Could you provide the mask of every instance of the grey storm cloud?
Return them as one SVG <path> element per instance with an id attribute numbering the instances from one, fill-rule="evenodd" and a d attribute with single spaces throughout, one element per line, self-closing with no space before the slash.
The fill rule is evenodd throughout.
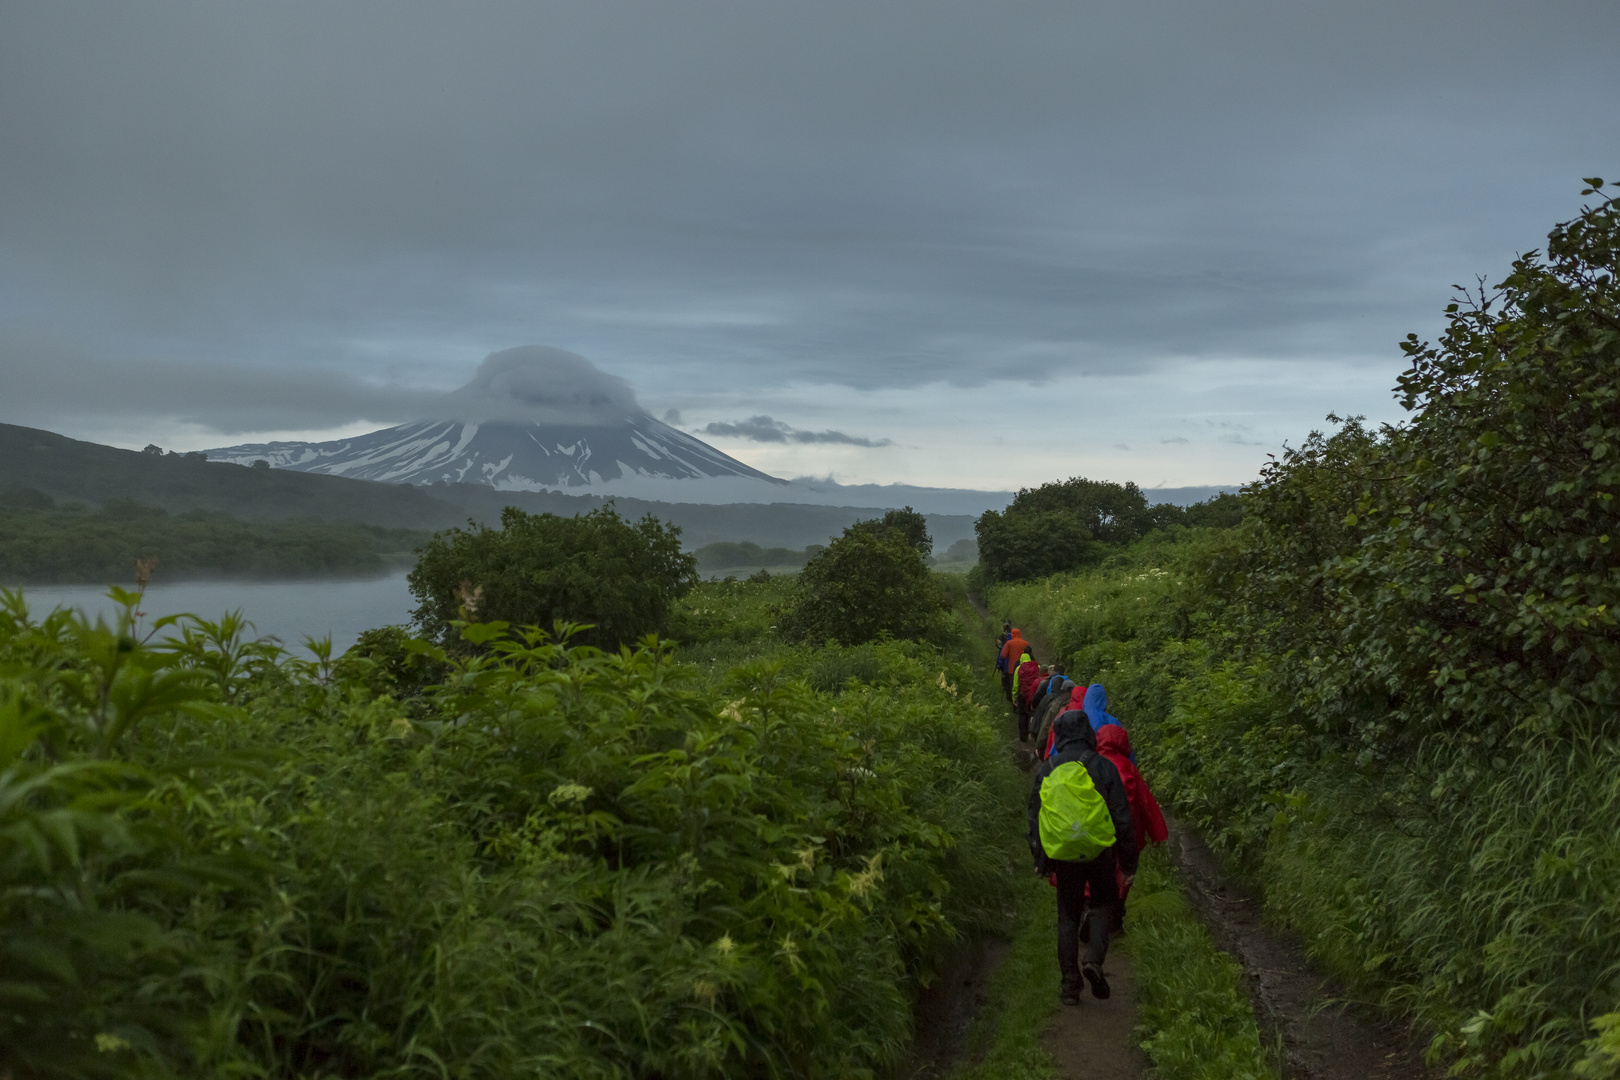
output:
<path id="1" fill-rule="evenodd" d="M 0 23 L 0 340 L 32 343 L 0 354 L 0 408 L 41 417 L 106 405 L 198 418 L 222 431 L 322 425 L 405 413 L 468 378 L 477 357 L 512 341 L 560 341 L 633 380 L 699 401 L 705 391 L 812 383 L 867 389 L 1142 372 L 1171 361 L 1232 358 L 1387 363 L 1407 330 L 1433 334 L 1451 282 L 1497 272 L 1574 209 L 1580 176 L 1620 172 L 1620 5 L 1610 0 L 1370 0 L 1352 5 L 1291 0 L 1152 0 L 1131 4 L 689 0 L 686 4 L 498 1 L 470 6 L 403 0 L 104 3 L 8 5 Z M 623 388 L 609 387 L 602 408 L 624 407 Z"/>
<path id="2" fill-rule="evenodd" d="M 321 428 L 370 419 L 381 425 L 433 412 L 443 393 L 367 380 L 342 372 L 314 366 L 249 367 L 206 360 L 142 357 L 135 361 L 110 360 L 52 343 L 0 335 L 0 421 L 35 426 L 147 416 L 170 417 L 226 434 L 283 429 Z"/>
<path id="3" fill-rule="evenodd" d="M 28 424 L 50 417 L 110 418 L 142 413 L 167 415 L 226 434 L 343 424 L 359 419 L 388 425 L 406 419 L 519 420 L 599 425 L 644 413 L 628 381 L 602 371 L 583 356 L 555 348 L 530 344 L 487 355 L 467 384 L 449 393 L 369 382 L 322 368 L 249 368 L 205 362 L 149 359 L 139 364 L 112 363 L 42 344 L 0 339 L 0 361 L 5 372 L 5 395 L 0 398 L 0 421 Z"/>
<path id="4" fill-rule="evenodd" d="M 893 446 L 893 441 L 886 438 L 874 440 L 866 437 L 852 436 L 836 430 L 813 431 L 796 429 L 767 415 L 758 415 L 739 422 L 711 422 L 701 429 L 705 435 L 740 438 L 763 443 L 840 444 L 869 448 Z"/>

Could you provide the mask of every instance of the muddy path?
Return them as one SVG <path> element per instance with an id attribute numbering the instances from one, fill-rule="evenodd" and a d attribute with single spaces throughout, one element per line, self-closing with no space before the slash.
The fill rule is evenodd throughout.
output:
<path id="1" fill-rule="evenodd" d="M 1215 856 L 1192 829 L 1172 820 L 1168 849 L 1188 898 L 1222 949 L 1242 965 L 1261 1030 L 1279 1041 L 1284 1080 L 1428 1080 L 1444 1073 L 1424 1066 L 1421 1039 L 1385 1018 L 1370 1006 L 1353 1001 L 1343 987 L 1313 967 L 1298 942 L 1262 923 L 1260 900 L 1224 874 Z"/>
<path id="2" fill-rule="evenodd" d="M 910 1054 L 895 1075 L 900 1080 L 919 1080 L 946 1076 L 962 1061 L 969 1029 L 988 998 L 989 981 L 1008 954 L 1010 942 L 999 939 L 981 939 L 965 943 L 954 956 L 940 967 L 931 986 L 919 992 L 915 1008 L 915 1027 Z"/>
<path id="3" fill-rule="evenodd" d="M 1063 1006 L 1054 998 L 1050 1003 L 1050 1020 L 1040 1036 L 1040 1045 L 1053 1057 L 1058 1077 L 1091 1080 L 1133 1080 L 1144 1075 L 1149 1064 L 1132 1034 L 1137 1023 L 1134 973 L 1128 953 L 1112 946 L 1104 966 L 1113 993 L 1102 1001 L 1085 992 L 1079 1006 Z M 984 940 L 967 943 L 939 972 L 933 985 L 918 995 L 914 1041 L 906 1062 L 895 1074 L 898 1080 L 917 1080 L 947 1076 L 962 1065 L 972 1064 L 965 1050 L 969 1028 L 988 998 L 989 982 L 1010 950 L 1010 941 Z M 1016 719 L 1009 704 L 991 706 L 1003 710 L 1007 750 L 1026 773 L 1038 763 L 1031 748 L 1018 744 Z M 987 647 L 1000 627 L 990 615 L 981 598 L 970 592 L 967 597 L 981 618 Z M 1051 937 L 1051 963 L 1056 969 L 1056 898 L 1043 898 L 1043 917 Z M 988 647 L 982 660 L 988 667 L 992 661 Z"/>
<path id="4" fill-rule="evenodd" d="M 1112 945 L 1105 967 L 1113 994 L 1108 1000 L 1097 1000 L 1086 994 L 1079 1006 L 1060 1007 L 1039 1041 L 1056 1062 L 1058 1077 L 1077 1080 L 1131 1080 L 1145 1075 L 1150 1063 L 1138 1046 L 1133 1034 L 1139 1018 L 1135 1002 L 1135 978 L 1129 955 Z"/>

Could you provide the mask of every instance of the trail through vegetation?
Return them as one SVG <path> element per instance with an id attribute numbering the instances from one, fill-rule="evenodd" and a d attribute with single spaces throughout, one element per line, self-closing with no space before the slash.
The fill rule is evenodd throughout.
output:
<path id="1" fill-rule="evenodd" d="M 1593 178 L 1594 203 L 1550 234 L 1546 250 L 1523 255 L 1500 285 L 1456 298 L 1440 342 L 1409 341 L 1400 395 L 1413 414 L 1407 424 L 1373 431 L 1351 418 L 1287 451 L 1242 495 L 1242 524 L 1226 530 L 1162 530 L 1083 569 L 993 587 L 988 601 L 1053 642 L 1073 668 L 1105 683 L 1129 720 L 1153 786 L 1262 899 L 1269 922 L 1293 933 L 1344 986 L 1420 1031 L 1432 1060 L 1459 1075 L 1528 1078 L 1620 1076 L 1620 743 L 1620 555 L 1620 463 L 1620 207 Z"/>

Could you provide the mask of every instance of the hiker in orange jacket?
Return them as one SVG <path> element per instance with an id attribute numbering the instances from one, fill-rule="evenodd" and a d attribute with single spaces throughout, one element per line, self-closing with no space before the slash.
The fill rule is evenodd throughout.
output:
<path id="1" fill-rule="evenodd" d="M 1013 674 L 1019 659 L 1028 643 L 1023 639 L 1019 628 L 1014 627 L 1011 631 L 1011 636 L 1003 646 L 1000 654 L 1001 660 L 1002 682 L 1004 694 L 1010 702 L 1012 698 L 1012 688 Z"/>

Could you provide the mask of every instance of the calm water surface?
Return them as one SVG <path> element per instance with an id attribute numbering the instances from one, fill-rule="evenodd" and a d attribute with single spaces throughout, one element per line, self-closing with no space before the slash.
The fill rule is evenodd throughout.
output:
<path id="1" fill-rule="evenodd" d="M 143 607 L 149 618 L 185 612 L 212 620 L 231 610 L 239 609 L 255 626 L 257 636 L 275 636 L 290 648 L 300 647 L 305 636 L 319 638 L 330 634 L 336 651 L 345 650 L 365 629 L 408 622 L 415 603 L 408 590 L 404 573 L 388 577 L 359 580 L 322 581 L 153 583 L 148 589 Z M 110 618 L 115 606 L 107 599 L 105 586 L 65 586 L 35 585 L 21 587 L 32 613 L 37 617 L 58 606 L 80 609 L 92 617 L 99 613 Z"/>

